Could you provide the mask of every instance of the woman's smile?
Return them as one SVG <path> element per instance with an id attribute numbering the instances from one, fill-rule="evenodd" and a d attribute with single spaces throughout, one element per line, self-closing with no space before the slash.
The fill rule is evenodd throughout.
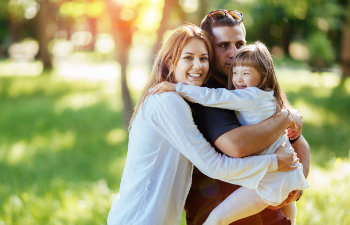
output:
<path id="1" fill-rule="evenodd" d="M 185 84 L 193 85 L 197 86 L 201 86 L 206 78 L 209 70 L 209 61 L 208 52 L 205 43 L 201 40 L 194 38 L 189 40 L 183 49 L 179 60 L 176 66 L 175 71 L 175 76 L 176 82 L 181 82 Z"/>

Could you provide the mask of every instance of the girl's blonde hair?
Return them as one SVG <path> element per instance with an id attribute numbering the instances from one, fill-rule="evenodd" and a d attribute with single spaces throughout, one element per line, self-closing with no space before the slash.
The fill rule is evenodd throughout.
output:
<path id="1" fill-rule="evenodd" d="M 239 66 L 253 67 L 260 73 L 262 77 L 262 81 L 258 88 L 265 91 L 274 91 L 274 95 L 277 104 L 276 111 L 277 112 L 285 108 L 289 108 L 289 103 L 285 94 L 280 87 L 275 72 L 273 61 L 270 53 L 266 46 L 258 41 L 252 44 L 244 46 L 238 50 L 237 54 L 232 62 L 228 78 L 228 89 L 234 89 L 232 82 L 233 68 Z"/>
<path id="2" fill-rule="evenodd" d="M 163 81 L 167 81 L 175 83 L 175 76 L 174 72 L 181 55 L 182 51 L 185 46 L 190 40 L 195 38 L 203 41 L 206 47 L 208 52 L 208 56 L 210 65 L 212 64 L 213 52 L 209 37 L 206 32 L 197 26 L 193 24 L 188 23 L 176 28 L 166 42 L 162 46 L 158 53 L 154 63 L 151 73 L 151 77 L 148 83 L 144 89 L 136 105 L 132 116 L 129 125 L 129 131 L 131 127 L 137 113 L 146 98 L 149 94 L 148 92 L 150 88 L 159 83 Z M 210 69 L 207 77 L 208 78 L 210 71 Z"/>

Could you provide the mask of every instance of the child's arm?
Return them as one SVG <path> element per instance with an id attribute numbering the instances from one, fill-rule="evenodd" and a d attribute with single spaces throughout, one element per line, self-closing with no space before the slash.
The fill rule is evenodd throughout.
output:
<path id="1" fill-rule="evenodd" d="M 257 97 L 257 93 L 255 89 L 233 90 L 228 90 L 224 88 L 209 88 L 190 85 L 187 85 L 180 82 L 177 84 L 164 81 L 154 86 L 150 92 L 150 94 L 160 94 L 168 91 L 177 92 L 189 101 L 201 104 L 202 105 L 212 107 L 227 109 L 240 111 L 249 109 L 255 106 L 255 102 Z"/>
<path id="2" fill-rule="evenodd" d="M 239 111 L 243 111 L 248 110 L 252 108 L 256 105 L 256 100 L 258 96 L 257 88 L 253 88 L 238 90 L 228 90 L 225 88 L 210 88 L 187 85 L 180 82 L 176 85 L 176 91 L 188 100 L 192 102 L 198 103 L 202 105 L 211 107 L 227 109 Z"/>

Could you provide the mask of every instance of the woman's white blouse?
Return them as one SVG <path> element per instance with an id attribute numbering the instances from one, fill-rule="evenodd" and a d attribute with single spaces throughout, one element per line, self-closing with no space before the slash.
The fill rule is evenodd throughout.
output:
<path id="1" fill-rule="evenodd" d="M 129 134 L 129 140 L 128 151 L 119 192 L 113 203 L 108 216 L 108 225 L 164 225 L 179 224 L 184 205 L 191 185 L 193 164 L 207 176 L 254 189 L 267 171 L 277 171 L 277 159 L 274 154 L 241 158 L 230 158 L 215 151 L 198 130 L 193 121 L 191 111 L 187 103 L 176 93 L 167 93 L 148 96 L 137 114 Z"/>

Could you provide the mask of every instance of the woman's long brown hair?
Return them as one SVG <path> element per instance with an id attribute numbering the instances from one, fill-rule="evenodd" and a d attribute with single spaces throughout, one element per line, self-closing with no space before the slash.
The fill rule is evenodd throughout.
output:
<path id="1" fill-rule="evenodd" d="M 162 46 L 158 53 L 153 66 L 151 73 L 151 77 L 148 83 L 145 87 L 136 105 L 132 116 L 129 125 L 129 131 L 138 111 L 144 102 L 146 98 L 149 94 L 149 89 L 155 85 L 163 81 L 175 82 L 175 77 L 174 72 L 177 64 L 181 55 L 183 49 L 190 39 L 196 38 L 203 41 L 206 46 L 208 52 L 208 56 L 210 64 L 212 64 L 213 52 L 209 37 L 208 37 L 207 33 L 197 26 L 193 24 L 185 24 L 173 30 L 174 31 L 168 39 Z"/>

